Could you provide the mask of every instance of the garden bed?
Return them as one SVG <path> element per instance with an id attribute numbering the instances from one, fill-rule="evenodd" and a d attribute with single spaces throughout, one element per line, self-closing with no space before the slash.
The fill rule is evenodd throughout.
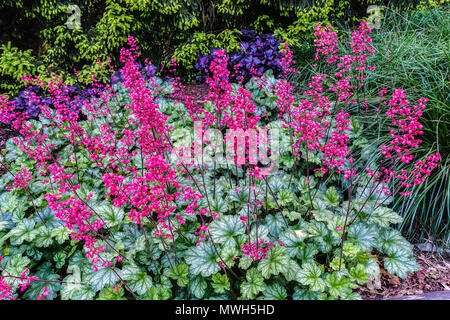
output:
<path id="1" fill-rule="evenodd" d="M 278 62 L 283 72 L 253 68 L 261 60 L 249 55 L 247 67 L 252 73 L 248 82 L 226 50 L 214 50 L 205 66 L 206 84 L 182 85 L 183 77 L 160 78 L 147 60 L 145 67 L 138 61 L 141 56 L 136 39 L 130 35 L 120 54 L 121 70 L 111 70 L 110 83 L 66 85 L 55 78 L 48 82 L 36 77 L 23 77 L 28 87 L 14 101 L 0 95 L 0 120 L 7 125 L 0 129 L 0 147 L 3 167 L 0 172 L 0 299 L 97 300 L 356 300 L 380 300 L 450 290 L 449 259 L 425 252 L 405 230 L 405 216 L 416 209 L 398 207 L 405 197 L 435 211 L 429 197 L 418 198 L 414 193 L 422 184 L 424 189 L 448 155 L 426 143 L 427 111 L 436 106 L 432 94 L 377 80 L 384 60 L 376 54 L 378 46 L 372 41 L 370 24 L 363 21 L 346 39 L 328 26 L 317 25 L 314 30 L 315 59 L 308 74 L 292 67 L 294 54 L 284 43 Z M 169 72 L 177 72 L 178 61 L 172 60 Z M 16 135 L 13 144 L 5 140 Z"/>

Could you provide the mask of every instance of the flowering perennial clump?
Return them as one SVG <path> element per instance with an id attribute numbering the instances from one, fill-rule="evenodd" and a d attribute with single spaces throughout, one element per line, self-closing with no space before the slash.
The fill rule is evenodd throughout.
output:
<path id="1" fill-rule="evenodd" d="M 5 257 L 0 256 L 0 299 L 13 299 L 24 296 L 36 299 L 98 299 L 243 298 L 348 299 L 359 298 L 353 289 L 377 274 L 379 260 L 385 269 L 404 278 L 417 268 L 410 244 L 390 225 L 401 221 L 401 217 L 385 204 L 396 193 L 407 197 L 414 186 L 422 184 L 441 160 L 439 152 L 418 160 L 415 153 L 424 129 L 419 121 L 428 101 L 424 97 L 411 106 L 403 90 L 395 89 L 390 97 L 387 88 L 381 88 L 375 109 L 365 90 L 367 74 L 375 68 L 369 61 L 374 51 L 368 26 L 364 21 L 353 33 L 347 47 L 342 46 L 336 32 L 320 25 L 315 28 L 316 71 L 300 97 L 287 75 L 293 71 L 293 54 L 285 44 L 279 63 L 285 72 L 280 79 L 252 68 L 254 75 L 246 85 L 233 83 L 226 51 L 216 50 L 212 55 L 207 82 L 210 91 L 203 104 L 183 94 L 183 86 L 176 77 L 171 84 L 155 77 L 152 63 L 139 64 L 140 53 L 136 40 L 130 36 L 119 58 L 124 67 L 115 73 L 110 84 L 102 84 L 93 77 L 91 99 L 77 100 L 58 77 L 46 82 L 37 77 L 23 77 L 24 81 L 49 93 L 45 101 L 27 93 L 19 98 L 35 103 L 40 119 L 16 107 L 17 103 L 0 96 L 0 119 L 21 133 L 9 142 L 1 163 L 7 172 L 1 179 L 6 191 L 0 190 L 0 251 Z M 389 119 L 388 141 L 375 147 L 380 156 L 376 164 L 357 160 L 357 115 L 361 111 Z M 205 161 L 207 150 L 228 150 L 226 161 Z M 381 253 L 378 260 L 373 259 L 372 251 Z M 169 69 L 175 70 L 177 62 L 172 60 Z M 192 134 L 179 131 L 192 128 Z M 270 157 L 272 166 L 265 166 Z"/>
<path id="2" fill-rule="evenodd" d="M 277 245 L 275 244 L 263 239 L 260 239 L 256 242 L 254 242 L 243 244 L 241 248 L 243 254 L 250 257 L 253 261 L 257 261 L 262 259 L 266 259 L 269 251 L 274 247 Z M 278 242 L 279 242 L 282 247 L 283 245 L 278 238 Z"/>

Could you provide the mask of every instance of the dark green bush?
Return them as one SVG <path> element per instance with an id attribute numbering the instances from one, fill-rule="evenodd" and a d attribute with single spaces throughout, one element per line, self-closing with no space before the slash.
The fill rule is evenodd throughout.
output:
<path id="1" fill-rule="evenodd" d="M 332 24 L 351 22 L 353 18 L 367 17 L 367 6 L 375 0 L 320 0 L 316 1 L 268 0 L 253 0 L 249 1 L 235 0 L 89 0 L 64 1 L 48 0 L 31 0 L 26 2 L 7 0 L 0 3 L 0 43 L 3 44 L 0 55 L 1 93 L 16 95 L 21 87 L 18 75 L 22 73 L 36 74 L 44 72 L 61 74 L 67 83 L 76 82 L 68 75 L 76 68 L 81 78 L 89 81 L 92 71 L 97 77 L 103 74 L 96 63 L 97 59 L 103 61 L 110 56 L 116 67 L 120 49 L 125 43 L 128 35 L 133 35 L 138 41 L 144 57 L 150 59 L 155 65 L 176 58 L 180 64 L 183 77 L 188 80 L 192 79 L 194 65 L 198 54 L 207 54 L 212 46 L 232 52 L 239 50 L 239 34 L 236 30 L 252 28 L 259 32 L 272 33 L 281 41 L 288 41 L 300 56 L 309 53 L 308 44 L 311 40 L 311 31 L 317 23 Z M 412 3 L 409 1 L 398 1 L 399 5 Z"/>

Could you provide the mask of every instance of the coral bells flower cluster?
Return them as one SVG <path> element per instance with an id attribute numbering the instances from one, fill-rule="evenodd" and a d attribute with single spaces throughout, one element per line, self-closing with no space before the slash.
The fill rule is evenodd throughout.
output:
<path id="1" fill-rule="evenodd" d="M 60 195 L 54 195 L 48 194 L 44 197 L 48 202 L 49 208 L 55 212 L 55 216 L 65 222 L 65 227 L 72 231 L 71 234 L 71 238 L 78 241 L 84 241 L 86 252 L 86 257 L 91 259 L 91 261 L 94 265 L 94 270 L 97 269 L 96 264 L 102 260 L 102 267 L 108 267 L 111 263 L 100 258 L 101 253 L 105 252 L 106 248 L 102 245 L 98 245 L 98 240 L 95 236 L 105 224 L 100 218 L 93 219 L 93 213 L 82 200 L 77 199 L 73 197 L 63 200 Z"/>
<path id="2" fill-rule="evenodd" d="M 290 83 L 284 80 L 280 80 L 276 86 L 276 93 L 278 98 L 277 103 L 279 107 L 279 112 L 277 116 L 284 120 L 283 127 L 287 128 L 292 126 L 293 109 L 293 105 L 295 100 L 292 94 L 293 89 Z"/>
<path id="3" fill-rule="evenodd" d="M 331 31 L 331 27 L 327 25 L 324 29 L 320 24 L 315 27 L 315 34 L 314 45 L 316 48 L 316 56 L 315 54 L 316 61 L 322 57 L 327 57 L 326 63 L 332 63 L 336 62 L 339 58 L 335 54 L 339 52 L 338 45 L 338 41 L 337 32 Z"/>
<path id="4" fill-rule="evenodd" d="M 361 103 L 355 99 L 357 93 L 364 84 L 366 71 L 374 70 L 375 66 L 367 66 L 367 58 L 374 53 L 371 43 L 370 30 L 366 22 L 362 22 L 352 34 L 349 44 L 351 54 L 343 54 L 339 46 L 337 34 L 328 27 L 317 26 L 315 36 L 316 60 L 323 59 L 325 64 L 338 69 L 332 75 L 324 74 L 316 74 L 308 85 L 309 89 L 303 93 L 306 99 L 302 99 L 297 106 L 293 104 L 292 90 L 288 83 L 280 81 L 276 88 L 280 110 L 279 116 L 295 138 L 292 145 L 293 156 L 300 156 L 303 149 L 322 153 L 322 167 L 314 170 L 324 173 L 331 171 L 343 173 L 345 180 L 356 175 L 357 169 L 344 170 L 344 166 L 353 161 L 349 148 L 351 125 L 349 113 L 336 107 L 340 104 L 361 104 L 367 111 L 368 99 L 364 97 Z M 390 132 L 392 139 L 388 144 L 382 144 L 380 150 L 385 160 L 376 171 L 366 168 L 369 177 L 374 177 L 374 183 L 380 184 L 384 193 L 391 194 L 387 185 L 393 178 L 403 187 L 407 189 L 423 182 L 437 164 L 441 156 L 437 153 L 414 163 L 414 170 L 395 169 L 401 163 L 410 164 L 414 158 L 412 151 L 422 141 L 417 137 L 423 133 L 422 126 L 418 120 L 422 115 L 427 99 L 419 99 L 415 105 L 410 106 L 403 90 L 397 88 L 388 103 L 386 99 L 387 89 L 383 88 L 377 101 L 388 107 L 386 114 L 392 121 Z M 407 195 L 412 192 L 403 190 L 400 194 Z M 377 120 L 380 109 L 377 109 Z"/>
<path id="5" fill-rule="evenodd" d="M 210 90 L 206 100 L 213 102 L 215 108 L 214 112 L 210 112 L 203 110 L 205 117 L 204 121 L 207 125 L 212 126 L 216 125 L 218 128 L 243 129 L 255 128 L 256 124 L 260 117 L 254 114 L 256 107 L 254 103 L 251 99 L 251 93 L 241 86 L 236 93 L 229 82 L 230 73 L 227 68 L 228 64 L 228 59 L 224 50 L 219 50 L 214 53 L 215 59 L 211 62 L 210 69 L 212 76 L 207 78 L 207 82 L 209 86 Z"/>
<path id="6" fill-rule="evenodd" d="M 280 51 L 283 53 L 283 57 L 281 58 L 280 65 L 283 70 L 283 74 L 286 75 L 289 73 L 301 73 L 291 66 L 297 62 L 293 60 L 293 52 L 289 49 L 289 45 L 286 41 L 283 45 L 283 49 Z"/>
<path id="7" fill-rule="evenodd" d="M 50 293 L 48 289 L 48 287 L 44 287 L 43 290 L 42 294 L 40 294 L 37 298 L 37 300 L 41 300 L 46 298 L 49 294 Z"/>
<path id="8" fill-rule="evenodd" d="M 12 287 L 5 281 L 5 277 L 4 276 L 0 276 L 0 300 L 12 300 L 14 299 L 12 291 Z"/>
<path id="9" fill-rule="evenodd" d="M 382 145 L 381 151 L 386 158 L 390 158 L 397 157 L 402 163 L 408 163 L 413 159 L 413 155 L 410 152 L 410 150 L 418 147 L 421 140 L 415 137 L 423 134 L 421 122 L 418 122 L 427 101 L 426 97 L 417 101 L 417 105 L 409 106 L 409 102 L 406 98 L 404 91 L 400 89 L 396 89 L 393 94 L 391 99 L 388 104 L 390 108 L 386 111 L 386 115 L 391 119 L 393 125 L 397 127 L 396 130 L 392 129 L 390 130 L 390 134 L 393 139 L 390 143 L 390 146 Z"/>
<path id="10" fill-rule="evenodd" d="M 203 223 L 197 227 L 197 231 L 194 232 L 196 239 L 197 246 L 199 246 L 201 241 L 206 241 L 205 233 L 209 231 L 209 224 L 214 220 L 219 218 L 218 212 L 210 212 L 210 210 L 206 208 L 199 208 L 198 201 L 203 198 L 202 194 L 194 190 L 190 187 L 186 187 L 184 190 L 184 193 L 182 197 L 184 201 L 189 201 L 186 208 L 186 213 L 189 215 L 197 215 Z M 184 224 L 184 219 L 181 217 L 179 217 L 180 223 Z"/>
<path id="11" fill-rule="evenodd" d="M 240 247 L 244 255 L 248 256 L 254 261 L 256 261 L 267 258 L 268 253 L 272 248 L 276 246 L 277 245 L 261 238 L 256 242 L 252 242 L 244 244 Z M 279 244 L 282 245 L 284 244 Z"/>
<path id="12" fill-rule="evenodd" d="M 132 168 L 132 177 L 111 173 L 107 173 L 103 175 L 104 186 L 109 189 L 106 196 L 112 196 L 114 205 L 120 208 L 130 203 L 131 207 L 128 215 L 135 224 L 142 224 L 142 219 L 146 217 L 151 221 L 157 221 L 157 226 L 153 234 L 157 237 L 163 236 L 170 239 L 173 237 L 173 227 L 170 220 L 171 215 L 177 207 L 172 203 L 180 196 L 180 191 L 169 192 L 169 188 L 180 188 L 175 171 L 162 154 L 171 150 L 168 134 L 170 129 L 166 124 L 167 116 L 160 112 L 155 96 L 154 91 L 158 89 L 157 85 L 151 82 L 149 88 L 143 79 L 135 62 L 135 58 L 139 57 L 138 48 L 134 39 L 129 37 L 129 49 L 121 49 L 121 60 L 125 65 L 122 71 L 124 78 L 124 86 L 130 90 L 129 94 L 132 102 L 126 106 L 135 117 L 135 121 L 131 119 L 129 121 L 139 125 L 137 134 L 132 136 L 133 139 L 137 137 L 142 158 L 145 165 L 141 172 Z"/>
<path id="13" fill-rule="evenodd" d="M 338 38 L 336 33 L 332 31 L 330 27 L 323 28 L 322 26 L 318 25 L 315 32 L 316 59 L 320 59 L 326 56 L 325 64 L 334 65 L 339 69 L 334 72 L 333 76 L 336 81 L 328 84 L 329 88 L 328 90 L 337 94 L 337 101 L 347 104 L 358 102 L 353 98 L 356 90 L 364 85 L 365 73 L 365 69 L 374 70 L 376 66 L 367 66 L 367 57 L 375 52 L 371 45 L 372 40 L 369 35 L 371 31 L 366 22 L 361 22 L 357 30 L 353 32 L 351 38 L 352 40 L 349 45 L 353 54 L 348 54 L 336 55 L 340 51 L 338 48 Z"/>
<path id="14" fill-rule="evenodd" d="M 385 165 L 380 167 L 380 171 L 376 174 L 370 170 L 367 172 L 372 176 L 376 176 L 375 180 L 387 183 L 394 178 L 404 190 L 398 193 L 405 196 L 412 194 L 410 190 L 414 185 L 418 185 L 425 182 L 426 178 L 436 166 L 441 157 L 439 152 L 428 156 L 423 160 L 417 160 L 414 164 L 414 169 L 409 171 L 405 169 L 395 170 L 399 163 L 409 164 L 415 159 L 412 150 L 418 148 L 421 140 L 416 137 L 423 134 L 422 125 L 419 121 L 428 99 L 424 98 L 418 100 L 416 105 L 410 106 L 409 102 L 406 98 L 404 91 L 400 89 L 396 89 L 388 103 L 383 102 L 389 106 L 386 114 L 391 120 L 393 128 L 389 131 L 392 138 L 388 145 L 383 144 L 379 150 L 383 155 Z M 391 194 L 386 189 L 386 193 Z"/>
<path id="15" fill-rule="evenodd" d="M 13 275 L 6 271 L 7 276 L 0 276 L 0 300 L 16 300 L 17 289 L 21 293 L 28 289 L 31 283 L 35 281 L 42 281 L 42 279 L 37 279 L 36 276 L 29 276 L 29 269 L 25 268 L 20 275 Z M 43 292 L 37 297 L 37 301 L 47 297 L 49 294 L 48 287 L 44 287 Z M 0 262 L 3 260 L 3 256 L 0 256 Z M 0 263 L 0 271 L 3 271 L 3 269 Z M 16 286 L 15 290 L 13 290 L 13 286 Z M 9 278 L 10 282 L 5 279 Z"/>
<path id="16" fill-rule="evenodd" d="M 347 159 L 348 151 L 348 144 L 349 140 L 348 133 L 351 129 L 350 120 L 350 115 L 342 110 L 336 116 L 336 130 L 331 131 L 331 136 L 328 142 L 321 146 L 320 150 L 323 151 L 323 163 L 326 167 L 331 168 L 343 168 L 344 164 Z M 340 172 L 340 169 L 337 170 Z"/>
<path id="17" fill-rule="evenodd" d="M 307 99 L 302 99 L 297 107 L 295 107 L 292 113 L 293 122 L 288 125 L 293 127 L 294 135 L 298 138 L 294 142 L 292 146 L 294 149 L 294 155 L 300 156 L 300 149 L 305 145 L 310 151 L 316 151 L 321 145 L 321 140 L 325 135 L 330 125 L 330 121 L 329 119 L 331 103 L 328 98 L 322 94 L 323 90 L 323 80 L 328 76 L 324 75 L 319 75 L 312 78 L 314 82 L 308 83 L 311 90 L 303 92 L 304 94 L 311 97 L 311 101 Z"/>
<path id="18" fill-rule="evenodd" d="M 248 148 L 259 145 L 257 124 L 261 119 L 260 115 L 256 114 L 256 105 L 252 99 L 252 93 L 243 87 L 235 89 L 230 82 L 230 72 L 228 69 L 228 59 L 224 50 L 218 50 L 213 53 L 214 59 L 210 65 L 210 76 L 206 81 L 209 86 L 209 92 L 206 98 L 207 103 L 201 108 L 191 106 L 187 105 L 191 118 L 196 124 L 196 140 L 193 144 L 195 150 L 202 149 L 203 143 L 209 143 L 205 139 L 209 129 L 214 128 L 223 131 L 229 130 L 224 140 L 228 149 L 227 155 L 233 154 L 227 160 L 234 163 L 239 167 L 243 165 L 247 160 L 256 163 L 253 151 Z M 212 109 L 208 107 L 208 101 L 213 107 Z M 250 133 L 244 138 L 243 133 Z M 198 126 L 197 122 L 202 122 Z M 249 153 L 249 157 L 245 156 Z M 200 156 L 200 160 L 204 159 Z M 204 165 L 200 163 L 196 165 Z"/>
<path id="19" fill-rule="evenodd" d="M 32 175 L 28 169 L 26 168 L 21 168 L 19 173 L 15 175 L 13 180 L 12 187 L 10 186 L 6 186 L 7 190 L 11 191 L 15 189 L 23 189 L 27 188 L 28 182 L 32 180 Z"/>
<path id="20" fill-rule="evenodd" d="M 144 155 L 161 154 L 165 151 L 170 151 L 167 133 L 169 129 L 166 124 L 167 116 L 159 111 L 159 107 L 155 100 L 155 96 L 150 88 L 146 87 L 146 82 L 142 77 L 135 60 L 139 55 L 138 51 L 139 49 L 133 37 L 129 37 L 128 45 L 131 47 L 128 49 L 122 48 L 120 61 L 126 64 L 122 70 L 124 77 L 124 87 L 130 89 L 130 96 L 132 103 L 126 107 L 131 109 L 131 113 L 136 116 L 136 123 L 140 125 L 137 133 L 139 137 L 138 141 L 141 146 Z M 159 86 L 152 84 L 154 91 Z"/>
<path id="21" fill-rule="evenodd" d="M 156 96 L 159 89 L 152 79 L 149 80 L 150 86 L 143 80 L 134 61 L 138 55 L 135 41 L 130 37 L 129 42 L 131 49 L 122 49 L 121 60 L 126 65 L 121 71 L 124 77 L 124 86 L 129 89 L 129 94 L 132 102 L 126 106 L 132 116 L 128 120 L 129 125 L 120 130 L 109 125 L 116 122 L 109 103 L 115 95 L 109 86 L 96 84 L 100 97 L 91 102 L 83 101 L 89 122 L 96 125 L 102 119 L 98 133 L 89 132 L 78 123 L 79 113 L 71 106 L 77 102 L 69 97 L 60 79 L 55 78 L 46 84 L 37 77 L 26 77 L 26 81 L 45 88 L 49 91 L 52 108 L 47 104 L 40 106 L 41 113 L 40 117 L 46 118 L 48 125 L 58 128 L 64 141 L 69 143 L 69 150 L 73 154 L 69 160 L 77 164 L 77 157 L 88 156 L 95 166 L 104 172 L 102 178 L 107 191 L 106 197 L 111 197 L 115 206 L 131 206 L 128 217 L 136 223 L 141 224 L 143 216 L 156 221 L 155 234 L 159 236 L 172 237 L 172 223 L 168 220 L 176 207 L 172 202 L 181 194 L 175 190 L 181 186 L 177 182 L 175 172 L 164 157 L 164 153 L 170 151 L 170 146 L 167 133 L 171 129 L 165 124 L 166 116 L 160 112 Z M 21 150 L 36 162 L 37 174 L 44 177 L 43 184 L 51 184 L 52 191 L 45 195 L 45 199 L 56 217 L 65 222 L 65 226 L 71 230 L 71 238 L 85 243 L 86 256 L 94 265 L 94 271 L 100 266 L 109 268 L 113 263 L 107 260 L 103 254 L 107 249 L 108 242 L 101 229 L 107 229 L 105 223 L 88 202 L 93 195 L 91 193 L 84 199 L 80 196 L 77 167 L 64 166 L 61 159 L 54 157 L 56 145 L 50 142 L 51 137 L 34 128 L 20 112 L 15 112 L 14 107 L 6 98 L 1 97 L 1 121 L 11 123 L 22 135 L 14 140 Z M 26 169 L 22 169 L 15 177 L 13 188 L 25 187 L 31 176 Z M 143 166 L 140 171 L 133 165 L 130 159 L 137 156 L 140 151 Z M 77 153 L 77 149 L 84 149 L 84 154 Z M 138 151 L 131 149 L 137 143 Z"/>
<path id="22" fill-rule="evenodd" d="M 56 216 L 65 222 L 65 226 L 71 230 L 73 239 L 84 241 L 87 252 L 86 256 L 90 258 L 97 256 L 92 262 L 97 262 L 99 253 L 105 251 L 104 247 L 95 245 L 98 240 L 94 236 L 104 225 L 100 218 L 92 219 L 93 212 L 87 208 L 85 200 L 79 198 L 76 191 L 80 188 L 79 184 L 74 183 L 75 175 L 70 169 L 60 164 L 61 159 L 54 158 L 52 151 L 56 148 L 54 144 L 48 142 L 49 136 L 34 129 L 32 125 L 28 123 L 23 119 L 16 117 L 14 124 L 21 133 L 21 137 L 13 139 L 20 149 L 27 154 L 29 158 L 35 160 L 39 175 L 46 177 L 41 183 L 46 184 L 51 183 L 55 189 L 45 195 L 45 199 L 48 203 L 49 208 L 53 210 Z M 33 82 L 37 85 L 49 87 L 51 98 L 55 110 L 50 109 L 47 104 L 41 106 L 42 116 L 47 118 L 50 124 L 65 130 L 66 138 L 72 142 L 79 142 L 74 139 L 85 134 L 76 123 L 79 114 L 74 112 L 70 106 L 70 100 L 60 81 L 56 78 L 46 85 L 37 78 L 27 78 L 28 82 Z M 13 188 L 26 188 L 27 183 L 32 179 L 31 173 L 23 167 L 14 179 Z M 109 265 L 104 260 L 102 266 Z"/>
<path id="23" fill-rule="evenodd" d="M 26 269 L 21 273 L 19 280 L 18 289 L 19 287 L 21 292 L 22 292 L 26 290 L 29 286 L 36 278 L 37 277 L 33 276 L 29 277 L 27 274 L 29 273 L 29 269 L 28 268 L 24 268 Z"/>
<path id="24" fill-rule="evenodd" d="M 135 224 L 142 224 L 142 218 L 147 217 L 152 218 L 155 212 L 159 227 L 156 233 L 171 238 L 170 232 L 163 232 L 163 230 L 171 231 L 172 229 L 167 221 L 172 212 L 176 209 L 176 206 L 170 204 L 179 196 L 180 192 L 168 193 L 167 186 L 172 184 L 176 189 L 180 187 L 176 179 L 176 173 L 161 155 L 148 156 L 146 160 L 146 170 L 143 176 L 134 175 L 129 181 L 125 181 L 125 176 L 108 173 L 103 176 L 103 181 L 106 188 L 108 188 L 108 195 L 114 196 L 113 203 L 116 207 L 121 207 L 128 203 L 133 206 L 128 215 Z"/>

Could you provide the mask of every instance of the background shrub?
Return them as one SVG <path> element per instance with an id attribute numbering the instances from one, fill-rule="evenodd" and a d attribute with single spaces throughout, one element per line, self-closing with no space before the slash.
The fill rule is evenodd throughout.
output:
<path id="1" fill-rule="evenodd" d="M 328 24 L 352 23 L 354 19 L 367 16 L 367 6 L 376 1 L 370 0 L 320 0 L 316 1 L 268 0 L 215 0 L 211 1 L 199 0 L 92 0 L 60 1 L 50 0 L 12 1 L 8 0 L 0 3 L 0 40 L 2 44 L 0 56 L 1 92 L 10 95 L 17 95 L 21 87 L 18 76 L 23 73 L 35 74 L 44 72 L 60 74 L 68 84 L 73 84 L 77 80 L 70 75 L 75 67 L 79 72 L 77 76 L 89 81 L 92 72 L 99 78 L 103 72 L 96 63 L 97 59 L 104 61 L 111 56 L 113 66 L 117 66 L 120 48 L 125 44 L 128 35 L 132 34 L 138 41 L 144 57 L 150 58 L 156 66 L 175 57 L 181 65 L 184 79 L 191 80 L 195 72 L 194 66 L 198 54 L 202 55 L 209 54 L 211 48 L 226 49 L 228 53 L 238 52 L 240 39 L 237 30 L 250 28 L 262 33 L 272 33 L 281 41 L 288 41 L 298 55 L 310 53 L 311 31 L 317 23 Z M 419 3 L 419 1 L 396 1 L 398 7 L 409 7 Z M 76 5 L 79 9 L 79 26 L 76 22 L 77 14 L 70 5 Z M 68 23 L 73 24 L 73 29 L 68 29 Z M 378 1 L 378 5 L 390 1 Z"/>

